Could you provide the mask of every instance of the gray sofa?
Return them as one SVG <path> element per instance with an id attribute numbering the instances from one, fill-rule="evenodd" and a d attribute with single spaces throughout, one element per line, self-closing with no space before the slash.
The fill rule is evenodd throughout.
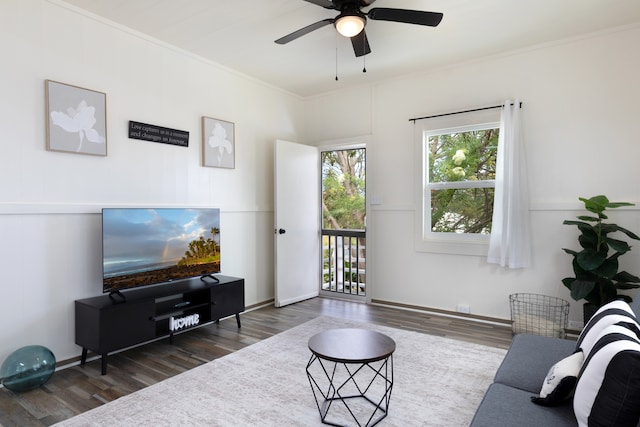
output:
<path id="1" fill-rule="evenodd" d="M 514 337 L 510 348 L 496 374 L 493 382 L 488 389 L 471 423 L 471 427 L 524 427 L 528 426 L 541 427 L 578 426 L 572 403 L 568 401 L 557 406 L 541 406 L 533 403 L 530 397 L 539 395 L 544 380 L 550 368 L 559 361 L 574 353 L 577 341 L 526 334 L 519 334 Z M 631 307 L 637 316 L 640 311 L 640 297 L 636 297 Z"/>
<path id="2" fill-rule="evenodd" d="M 576 341 L 525 334 L 519 334 L 513 337 L 512 344 L 494 378 L 474 416 L 471 427 L 522 427 L 526 426 L 539 427 L 577 426 L 572 405 L 568 403 L 552 407 L 536 405 L 531 401 L 531 397 L 540 393 L 543 381 L 551 366 L 574 352 Z"/>

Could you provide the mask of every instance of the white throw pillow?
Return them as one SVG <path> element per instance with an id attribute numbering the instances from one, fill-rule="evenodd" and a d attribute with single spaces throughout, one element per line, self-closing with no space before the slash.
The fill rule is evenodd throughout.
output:
<path id="1" fill-rule="evenodd" d="M 544 381 L 539 397 L 532 397 L 531 399 L 534 403 L 545 406 L 552 406 L 560 404 L 572 397 L 580 370 L 584 360 L 584 355 L 582 351 L 578 351 L 554 364 L 550 369 Z"/>

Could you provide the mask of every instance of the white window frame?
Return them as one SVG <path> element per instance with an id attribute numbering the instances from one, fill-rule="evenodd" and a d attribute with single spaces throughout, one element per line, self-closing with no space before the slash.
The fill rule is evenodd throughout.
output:
<path id="1" fill-rule="evenodd" d="M 486 234 L 433 232 L 431 228 L 431 189 L 439 189 L 454 188 L 458 189 L 495 187 L 495 181 L 491 180 L 483 181 L 464 181 L 429 183 L 428 156 L 428 140 L 429 136 L 460 132 L 488 129 L 499 128 L 500 110 L 489 110 L 424 120 L 416 123 L 415 128 L 417 171 L 416 184 L 417 191 L 416 196 L 417 205 L 416 214 L 415 249 L 419 252 L 429 252 L 478 256 L 487 256 L 490 235 Z"/>

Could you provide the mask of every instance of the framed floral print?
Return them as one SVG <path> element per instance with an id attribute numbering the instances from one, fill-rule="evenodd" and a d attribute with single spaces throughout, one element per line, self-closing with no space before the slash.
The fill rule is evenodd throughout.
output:
<path id="1" fill-rule="evenodd" d="M 46 126 L 47 150 L 103 156 L 107 156 L 106 97 L 105 93 L 95 91 L 46 79 L 45 84 L 46 110 Z"/>
<path id="2" fill-rule="evenodd" d="M 231 169 L 235 168 L 235 128 L 234 123 L 226 121 L 202 116 L 202 123 L 203 147 L 203 165 L 209 167 L 227 168 Z"/>

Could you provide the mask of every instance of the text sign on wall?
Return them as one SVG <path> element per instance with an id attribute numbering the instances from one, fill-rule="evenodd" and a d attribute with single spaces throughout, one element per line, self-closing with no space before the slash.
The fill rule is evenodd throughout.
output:
<path id="1" fill-rule="evenodd" d="M 188 147 L 189 132 L 152 125 L 133 121 L 129 121 L 129 138 L 155 142 Z"/>

